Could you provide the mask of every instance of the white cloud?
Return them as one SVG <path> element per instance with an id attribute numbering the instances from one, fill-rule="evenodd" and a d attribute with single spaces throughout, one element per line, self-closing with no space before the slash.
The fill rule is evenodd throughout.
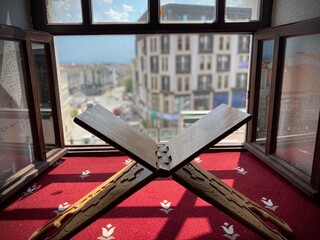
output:
<path id="1" fill-rule="evenodd" d="M 110 7 L 110 9 L 105 12 L 107 14 L 109 22 L 130 22 L 129 17 L 131 12 L 133 12 L 136 10 L 130 5 L 122 4 L 122 10 L 120 11 L 116 11 Z"/>
<path id="2" fill-rule="evenodd" d="M 135 11 L 133 7 L 134 6 L 123 4 L 122 5 L 123 11 L 127 13 L 132 12 L 134 12 Z"/>

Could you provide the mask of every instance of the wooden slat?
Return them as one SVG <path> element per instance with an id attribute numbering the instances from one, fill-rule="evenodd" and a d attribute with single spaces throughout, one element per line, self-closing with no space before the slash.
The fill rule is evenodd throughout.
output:
<path id="1" fill-rule="evenodd" d="M 197 156 L 206 149 L 214 145 L 246 123 L 251 117 L 248 113 L 242 112 L 227 105 L 223 104 L 217 107 L 209 113 L 193 124 L 183 132 L 169 142 L 169 154 L 172 160 L 170 164 L 171 172 L 175 171 Z"/>
<path id="2" fill-rule="evenodd" d="M 194 163 L 189 163 L 173 174 L 173 179 L 192 192 L 206 201 L 219 209 L 244 225 L 259 235 L 267 239 L 281 240 L 286 239 L 292 239 L 294 234 L 289 225 L 254 202 L 247 197 L 226 184 L 216 177 L 201 167 Z M 272 223 L 273 227 L 269 226 L 267 222 Z"/>
<path id="3" fill-rule="evenodd" d="M 69 239 L 103 215 L 112 209 L 131 195 L 156 178 L 156 174 L 148 170 L 148 169 L 137 163 L 132 163 L 124 168 L 76 202 L 70 206 L 61 214 L 39 229 L 30 236 L 29 240 L 38 240 L 49 239 L 56 240 Z"/>
<path id="4" fill-rule="evenodd" d="M 155 141 L 131 126 L 100 105 L 97 104 L 79 115 L 73 120 L 79 125 L 104 141 L 108 143 L 138 162 L 152 171 L 157 170 L 156 162 L 157 158 L 156 157 L 157 145 Z"/>

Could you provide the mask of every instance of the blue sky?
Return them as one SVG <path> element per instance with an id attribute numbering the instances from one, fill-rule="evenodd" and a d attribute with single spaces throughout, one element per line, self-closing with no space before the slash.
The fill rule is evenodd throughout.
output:
<path id="1" fill-rule="evenodd" d="M 59 64 L 73 63 L 129 63 L 135 55 L 135 35 L 115 35 L 111 36 L 101 35 L 97 35 L 95 36 L 60 36 L 56 37 L 56 46 L 58 54 Z"/>

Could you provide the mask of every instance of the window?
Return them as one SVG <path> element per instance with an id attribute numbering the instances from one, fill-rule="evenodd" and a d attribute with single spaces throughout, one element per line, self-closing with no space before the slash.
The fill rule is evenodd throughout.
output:
<path id="1" fill-rule="evenodd" d="M 161 70 L 164 71 L 168 71 L 168 57 L 166 56 L 164 56 L 160 59 L 162 60 L 161 65 Z"/>
<path id="2" fill-rule="evenodd" d="M 210 32 L 253 32 L 258 29 L 270 26 L 270 20 L 272 12 L 272 5 L 269 1 L 251 0 L 238 1 L 230 0 L 222 1 L 218 0 L 200 1 L 193 0 L 189 1 L 176 0 L 172 3 L 164 0 L 158 1 L 145 0 L 137 1 L 126 0 L 120 1 L 116 1 L 94 0 L 90 1 L 74 0 L 34 0 L 30 3 L 32 15 L 32 21 L 36 30 L 40 30 L 48 32 L 52 34 L 81 34 L 81 35 L 94 33 L 99 34 L 113 33 L 114 34 L 126 34 L 147 33 L 151 34 L 160 33 L 165 33 L 168 29 L 170 33 L 185 32 L 194 32 L 194 30 Z M 221 1 L 225 6 L 220 5 Z"/>
<path id="3" fill-rule="evenodd" d="M 237 75 L 236 84 L 236 88 L 239 89 L 245 89 L 247 86 L 247 73 L 238 73 Z"/>
<path id="4" fill-rule="evenodd" d="M 252 21 L 256 21 L 260 19 L 260 0 L 244 0 L 240 1 L 226 0 L 226 8 L 225 21 L 228 22 L 237 22 Z"/>
<path id="5" fill-rule="evenodd" d="M 268 108 L 270 96 L 271 79 L 272 73 L 273 58 L 274 40 L 266 40 L 262 42 L 262 50 L 261 59 L 260 74 L 259 83 L 260 87 L 259 92 L 259 102 L 257 122 L 257 132 L 256 141 L 261 147 L 265 147 L 266 142 L 267 126 L 268 112 Z"/>
<path id="6" fill-rule="evenodd" d="M 150 45 L 150 52 L 157 52 L 157 39 L 155 36 L 154 38 L 150 38 L 149 40 L 150 42 L 149 47 Z"/>
<path id="7" fill-rule="evenodd" d="M 248 149 L 255 154 L 261 154 L 261 160 L 264 161 L 304 192 L 314 196 L 315 192 L 319 193 L 320 188 L 319 173 L 319 121 L 319 95 L 320 91 L 319 78 L 319 59 L 320 27 L 319 18 L 257 32 L 253 46 L 254 51 L 257 51 L 257 56 L 253 55 L 251 73 L 250 104 L 249 111 L 255 117 L 249 122 Z"/>
<path id="8" fill-rule="evenodd" d="M 222 76 L 220 75 L 218 75 L 217 88 L 217 89 L 221 89 L 222 87 Z"/>
<path id="9" fill-rule="evenodd" d="M 219 50 L 223 50 L 224 48 L 224 37 L 220 36 L 219 39 Z"/>
<path id="10" fill-rule="evenodd" d="M 161 38 L 161 53 L 166 54 L 164 53 L 169 53 L 169 48 L 170 50 L 169 45 L 170 47 L 169 40 L 169 35 L 162 35 Z"/>
<path id="11" fill-rule="evenodd" d="M 209 103 L 210 99 L 210 95 L 209 94 L 205 94 L 203 95 L 195 95 L 194 105 L 195 110 L 201 111 L 205 110 L 209 110 L 210 109 L 210 105 Z"/>
<path id="12" fill-rule="evenodd" d="M 210 70 L 211 70 L 212 62 L 212 56 L 208 56 L 207 59 L 207 69 Z"/>
<path id="13" fill-rule="evenodd" d="M 208 34 L 204 35 L 200 35 L 199 38 L 199 52 L 202 53 L 212 52 L 213 50 L 213 36 Z"/>
<path id="14" fill-rule="evenodd" d="M 319 48 L 320 50 L 320 33 L 314 35 L 310 35 L 286 38 L 285 58 L 283 67 L 280 106 L 280 113 L 278 125 L 276 149 L 276 154 L 288 163 L 307 175 L 312 176 L 313 156 L 316 144 L 316 134 L 318 130 L 319 123 L 320 99 L 320 84 L 318 76 L 320 67 Z M 304 153 L 303 159 L 299 155 Z"/>
<path id="15" fill-rule="evenodd" d="M 170 128 L 178 130 L 179 109 L 191 110 L 202 109 L 212 110 L 216 103 L 222 102 L 221 97 L 217 96 L 215 101 L 214 96 L 219 92 L 228 98 L 223 98 L 223 102 L 231 105 L 243 107 L 243 91 L 245 95 L 247 91 L 242 89 L 240 98 L 235 95 L 237 73 L 247 73 L 248 69 L 237 71 L 229 71 L 233 69 L 238 69 L 240 55 L 245 56 L 250 54 L 239 54 L 237 48 L 230 48 L 230 54 L 219 54 L 213 51 L 209 53 L 199 53 L 199 36 L 204 34 L 151 34 L 123 35 L 90 36 L 92 43 L 83 44 L 87 36 L 73 36 L 73 41 L 69 41 L 70 37 L 60 36 L 56 37 L 58 59 L 67 63 L 60 62 L 60 77 L 64 75 L 69 76 L 78 72 L 74 85 L 79 89 L 68 96 L 72 101 L 71 110 L 78 113 L 87 109 L 87 101 L 93 101 L 105 107 L 111 111 L 119 112 L 116 108 L 120 108 L 121 112 L 119 117 L 129 122 L 134 120 L 143 123 L 143 129 L 147 134 L 153 132 L 154 116 L 158 117 L 160 129 Z M 101 73 L 101 82 L 106 82 L 103 92 L 89 96 L 82 89 L 84 75 L 83 71 L 94 72 L 98 69 Z M 87 133 L 77 126 L 73 126 L 69 136 L 64 137 L 69 145 L 70 136 L 73 136 L 73 144 L 84 144 L 83 138 Z M 228 55 L 230 67 L 228 71 L 219 72 L 214 65 L 219 55 Z M 160 52 L 160 40 L 167 35 L 169 40 L 170 54 Z M 159 39 L 158 52 L 149 52 L 154 41 L 149 39 Z M 228 34 L 231 44 L 238 43 L 240 34 Z M 64 49 L 69 49 L 79 43 L 84 51 L 60 51 Z M 190 40 L 190 49 L 187 54 L 183 54 L 187 35 Z M 211 33 L 215 49 L 221 35 Z M 152 98 L 159 100 L 156 112 L 152 110 Z M 179 51 L 176 44 L 179 38 L 183 40 L 183 50 Z M 91 48 L 92 45 L 99 50 L 89 55 L 85 48 Z M 104 144 L 97 137 L 91 144 Z M 145 59 L 143 71 L 140 67 L 141 58 Z M 200 70 L 200 57 L 203 57 L 203 70 Z M 103 75 L 101 69 L 106 69 L 109 74 Z M 144 43 L 148 52 L 144 54 Z M 245 136 L 242 130 L 240 136 Z M 157 65 L 160 69 L 156 73 Z M 200 96 L 196 101 L 195 96 Z M 90 62 L 84 64 L 84 60 Z M 101 88 L 97 85 L 96 89 Z M 168 106 L 164 105 L 165 101 Z"/>
<path id="16" fill-rule="evenodd" d="M 224 82 L 224 88 L 227 89 L 228 89 L 229 85 L 229 76 L 227 75 L 225 75 Z"/>
<path id="17" fill-rule="evenodd" d="M 177 42 L 177 46 L 178 50 L 181 50 L 179 51 L 183 50 L 183 39 L 182 35 L 179 35 L 178 38 Z"/>
<path id="18" fill-rule="evenodd" d="M 189 77 L 185 77 L 185 91 L 189 91 L 190 87 L 190 78 Z"/>
<path id="19" fill-rule="evenodd" d="M 212 22 L 215 20 L 215 0 L 207 1 L 198 1 L 192 0 L 187 3 L 184 1 L 178 0 L 171 3 L 164 0 L 160 0 L 160 23 L 184 23 L 197 22 L 201 23 Z"/>
<path id="20" fill-rule="evenodd" d="M 178 113 L 184 110 L 190 110 L 191 108 L 191 100 L 190 96 L 186 95 L 187 96 L 176 96 L 174 100 L 174 112 L 177 113 Z"/>
<path id="21" fill-rule="evenodd" d="M 4 180 L 16 173 L 31 163 L 35 161 L 31 120 L 29 116 L 29 112 L 26 95 L 25 77 L 23 72 L 25 72 L 22 60 L 23 58 L 21 52 L 21 42 L 19 41 L 4 40 L 0 39 L 0 64 L 1 68 L 0 77 L 0 146 L 1 155 L 0 168 L 0 181 Z"/>
<path id="22" fill-rule="evenodd" d="M 183 82 L 182 77 L 178 77 L 177 84 L 177 91 L 180 91 L 178 92 L 182 91 L 182 80 Z"/>
<path id="23" fill-rule="evenodd" d="M 39 91 L 39 95 L 40 107 L 44 137 L 46 152 L 57 147 L 57 144 L 55 135 L 58 130 L 55 130 L 54 121 L 54 115 L 52 105 L 52 83 L 50 80 L 49 66 L 47 61 L 48 57 L 45 44 L 32 43 L 32 51 L 34 62 L 35 69 L 37 76 L 38 85 Z"/>
<path id="24" fill-rule="evenodd" d="M 170 78 L 167 76 L 162 76 L 161 78 L 162 88 L 161 86 L 162 91 L 169 92 L 170 90 Z"/>
<path id="25" fill-rule="evenodd" d="M 82 11 L 81 0 L 63 0 L 65 1 L 59 0 L 46 0 L 46 12 L 47 20 L 49 24 L 78 24 L 83 23 L 82 15 Z"/>
<path id="26" fill-rule="evenodd" d="M 150 67 L 151 67 L 150 71 L 153 73 L 158 73 L 158 58 L 157 56 L 153 56 L 151 57 L 150 58 Z"/>
<path id="27" fill-rule="evenodd" d="M 205 57 L 204 56 L 200 56 L 200 65 L 199 69 L 202 70 L 204 70 L 205 62 L 204 64 L 205 60 L 204 61 Z"/>
<path id="28" fill-rule="evenodd" d="M 212 76 L 210 75 L 200 75 L 198 78 L 198 90 L 203 91 L 210 91 L 212 88 Z"/>
<path id="29" fill-rule="evenodd" d="M 185 49 L 186 51 L 190 50 L 190 36 L 188 35 L 186 36 L 185 37 Z"/>
<path id="30" fill-rule="evenodd" d="M 238 48 L 238 52 L 241 53 L 247 53 L 249 52 L 250 44 L 250 36 L 241 36 L 239 39 Z"/>
<path id="31" fill-rule="evenodd" d="M 230 69 L 230 55 L 218 55 L 217 58 L 217 71 L 223 72 L 224 71 L 229 71 Z"/>
<path id="32" fill-rule="evenodd" d="M 118 1 L 93 0 L 91 1 L 93 21 L 94 24 L 111 23 L 144 23 L 148 22 L 149 17 L 146 13 L 148 8 L 148 0 L 139 0 L 139 2 L 135 2 L 130 0 L 125 0 L 120 2 Z"/>
<path id="33" fill-rule="evenodd" d="M 191 69 L 191 57 L 187 55 L 182 55 L 184 56 L 177 56 L 176 59 L 176 69 L 177 73 L 190 73 Z"/>

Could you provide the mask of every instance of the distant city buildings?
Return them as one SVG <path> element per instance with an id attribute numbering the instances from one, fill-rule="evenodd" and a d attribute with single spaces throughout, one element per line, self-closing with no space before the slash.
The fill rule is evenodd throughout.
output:
<path id="1" fill-rule="evenodd" d="M 219 105 L 225 103 L 237 108 L 246 108 L 247 85 L 250 60 L 250 35 L 242 34 L 224 34 L 203 33 L 199 34 L 172 34 L 136 35 L 136 57 L 133 61 L 134 71 L 133 91 L 135 97 L 134 101 L 138 107 L 140 115 L 150 123 L 151 127 L 159 124 L 163 127 L 176 127 L 180 112 L 186 110 L 210 110 Z M 212 14 L 212 9 L 206 9 L 201 6 L 196 6 L 169 4 L 163 9 L 163 14 L 168 13 L 162 17 L 168 19 L 181 20 L 180 13 L 186 13 L 182 20 L 189 19 L 188 13 L 192 14 L 190 18 L 194 20 L 200 20 L 205 18 L 207 12 Z M 241 9 L 240 14 L 251 14 L 250 10 Z M 233 8 L 233 15 L 237 12 L 237 8 Z"/>

